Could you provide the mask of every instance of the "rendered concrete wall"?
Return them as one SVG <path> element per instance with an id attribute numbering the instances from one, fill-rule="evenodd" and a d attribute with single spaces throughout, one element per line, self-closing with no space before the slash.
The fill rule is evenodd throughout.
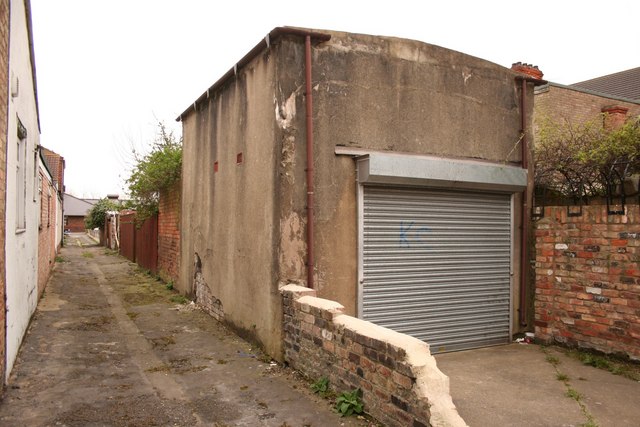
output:
<path id="1" fill-rule="evenodd" d="M 226 83 L 182 116 L 184 139 L 180 290 L 194 295 L 214 316 L 223 319 L 261 342 L 272 355 L 281 355 L 278 286 L 306 283 L 306 152 L 304 39 L 297 36 L 281 36 Z M 357 301 L 357 186 L 355 162 L 351 157 L 334 155 L 336 145 L 373 150 L 479 159 L 485 161 L 518 165 L 520 161 L 520 89 L 511 70 L 467 55 L 415 41 L 331 32 L 332 40 L 312 47 L 315 142 L 316 261 L 314 266 L 318 295 L 344 304 L 346 314 L 355 314 Z M 514 226 L 514 277 L 518 277 L 518 222 Z M 526 112 L 530 116 L 533 103 L 533 86 L 529 85 Z M 240 152 L 243 157 L 242 164 L 236 164 Z M 517 301 L 517 286 L 511 296 Z M 513 218 L 521 216 L 517 207 Z"/>
<path id="2" fill-rule="evenodd" d="M 515 73 L 501 66 L 457 52 L 416 41 L 332 32 L 327 32 L 332 35 L 331 41 L 313 47 L 313 80 L 315 143 L 316 281 L 319 296 L 340 302 L 351 316 L 356 313 L 357 289 L 357 231 L 356 169 L 351 157 L 334 155 L 336 145 L 361 149 L 473 159 L 516 165 L 520 163 L 520 84 L 515 81 Z M 277 48 L 280 63 L 278 81 L 283 109 L 292 120 L 286 129 L 280 126 L 284 171 L 281 181 L 280 215 L 281 225 L 280 263 L 281 280 L 299 283 L 306 282 L 305 206 L 304 91 L 304 46 L 301 39 L 287 38 Z M 514 277 L 519 277 L 519 239 L 520 198 L 516 196 L 514 234 Z M 529 84 L 526 111 L 530 121 L 533 105 L 533 87 Z M 514 282 L 512 297 L 517 309 L 518 289 Z M 518 328 L 514 314 L 514 331 Z"/>
<path id="3" fill-rule="evenodd" d="M 5 224 L 6 220 L 6 169 L 7 135 L 8 101 L 9 87 L 9 45 L 9 0 L 0 0 L 0 224 Z M 6 284 L 5 278 L 6 258 L 6 226 L 0 226 L 0 301 L 4 301 Z M 6 362 L 5 352 L 6 348 L 5 333 L 0 333 L 0 378 L 4 378 Z M 0 307 L 0 331 L 4 331 L 6 323 L 6 312 L 5 307 Z"/>
<path id="4" fill-rule="evenodd" d="M 183 119 L 183 182 L 181 228 L 180 290 L 196 296 L 196 300 L 214 315 L 229 324 L 240 333 L 260 343 L 268 352 L 276 357 L 281 353 L 281 306 L 274 255 L 276 245 L 277 227 L 276 207 L 277 149 L 274 133 L 275 124 L 274 101 L 278 95 L 274 83 L 275 63 L 270 52 L 265 52 L 238 73 L 236 78 Z"/>
<path id="5" fill-rule="evenodd" d="M 10 85 L 18 82 L 18 91 L 13 93 L 9 92 L 7 157 L 7 178 L 6 253 L 6 299 L 7 321 L 6 329 L 7 361 L 6 378 L 9 376 L 23 337 L 38 301 L 37 282 L 38 225 L 39 209 L 36 176 L 38 158 L 34 154 L 39 143 L 39 127 L 33 82 L 25 1 L 12 1 L 10 11 L 9 73 Z M 18 116 L 27 130 L 26 144 L 25 197 L 25 219 L 24 228 L 17 226 L 16 212 L 17 206 L 17 138 Z"/>

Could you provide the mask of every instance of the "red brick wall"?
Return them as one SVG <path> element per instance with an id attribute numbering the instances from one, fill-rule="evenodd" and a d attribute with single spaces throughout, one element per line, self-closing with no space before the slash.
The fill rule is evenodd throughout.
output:
<path id="1" fill-rule="evenodd" d="M 56 206 L 57 200 L 55 188 L 45 175 L 41 171 L 40 175 L 42 182 L 42 189 L 40 193 L 40 216 L 38 240 L 38 293 L 41 297 L 49 278 L 55 262 L 56 250 L 55 232 L 56 222 Z"/>
<path id="2" fill-rule="evenodd" d="M 535 323 L 536 337 L 544 341 L 555 341 L 573 346 L 590 348 L 607 353 L 621 353 L 640 361 L 640 209 L 638 205 L 627 206 L 627 215 L 607 215 L 606 206 L 592 206 L 583 206 L 583 215 L 578 217 L 567 217 L 567 208 L 563 206 L 545 207 L 545 216 L 535 224 L 536 246 L 536 274 Z"/>
<path id="3" fill-rule="evenodd" d="M 174 186 L 166 191 L 161 192 L 159 200 L 158 229 L 158 273 L 163 280 L 168 281 L 177 282 L 179 277 L 180 255 L 180 215 L 181 193 L 181 183 L 177 182 Z"/>
<path id="4" fill-rule="evenodd" d="M 84 217 L 74 216 L 67 216 L 65 225 L 64 229 L 73 232 L 84 232 L 86 228 L 85 229 Z"/>
<path id="5" fill-rule="evenodd" d="M 0 225 L 0 251 L 2 251 L 0 257 L 0 301 L 4 302 L 5 290 L 5 227 L 4 227 L 6 215 L 6 166 L 8 97 L 8 65 L 9 15 L 9 0 L 0 0 Z M 5 352 L 6 348 L 5 339 L 5 333 L 6 313 L 4 303 L 2 303 L 0 309 L 0 378 L 4 380 L 5 372 Z"/>

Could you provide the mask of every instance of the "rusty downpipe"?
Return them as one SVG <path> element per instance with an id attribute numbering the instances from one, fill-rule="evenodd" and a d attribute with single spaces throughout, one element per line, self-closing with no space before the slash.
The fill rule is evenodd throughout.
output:
<path id="1" fill-rule="evenodd" d="M 526 100 L 527 83 L 530 82 L 536 86 L 549 83 L 545 80 L 523 75 L 518 75 L 515 80 L 520 81 L 521 85 L 520 109 L 521 113 L 521 130 L 522 134 L 521 143 L 522 168 L 527 170 L 527 187 L 523 190 L 522 197 L 521 223 L 522 227 L 521 232 L 521 253 L 519 313 L 519 320 L 520 326 L 527 326 L 527 297 L 526 293 L 527 289 L 528 253 L 529 228 L 528 201 L 529 193 L 528 189 L 529 183 L 529 166 L 528 159 L 529 151 L 527 133 Z"/>
<path id="2" fill-rule="evenodd" d="M 522 155 L 522 168 L 527 170 L 527 185 L 522 194 L 521 225 L 521 253 L 520 284 L 520 301 L 519 320 L 520 326 L 527 326 L 527 309 L 526 302 L 527 279 L 528 237 L 528 183 L 529 179 L 528 162 L 528 142 L 527 138 L 526 101 L 527 79 L 522 78 L 521 81 L 521 125 L 522 139 L 521 143 Z"/>
<path id="3" fill-rule="evenodd" d="M 227 82 L 236 77 L 238 71 L 267 49 L 279 38 L 286 35 L 304 37 L 305 41 L 306 113 L 306 137 L 307 161 L 306 169 L 307 191 L 307 244 L 308 248 L 307 261 L 307 277 L 308 287 L 314 288 L 314 278 L 313 274 L 315 261 L 314 238 L 314 196 L 313 115 L 311 46 L 312 39 L 318 42 L 325 42 L 331 39 L 330 34 L 316 32 L 290 27 L 276 27 L 260 42 L 206 91 L 175 120 L 182 121 L 184 117 L 197 109 L 197 105 L 207 100 L 211 94 L 220 90 Z"/>
<path id="4" fill-rule="evenodd" d="M 305 95 L 306 107 L 306 147 L 307 155 L 306 164 L 307 198 L 307 286 L 312 289 L 314 288 L 314 267 L 315 261 L 314 238 L 314 161 L 313 148 L 314 144 L 313 135 L 313 109 L 312 86 L 312 68 L 311 45 L 311 37 L 308 33 L 305 37 L 305 63 L 306 85 Z"/>

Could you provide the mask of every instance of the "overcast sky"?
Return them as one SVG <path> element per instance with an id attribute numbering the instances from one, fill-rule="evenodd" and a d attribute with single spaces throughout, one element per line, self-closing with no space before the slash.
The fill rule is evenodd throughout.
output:
<path id="1" fill-rule="evenodd" d="M 274 27 L 286 25 L 410 38 L 456 50 L 508 67 L 518 61 L 536 64 L 545 73 L 544 78 L 557 83 L 568 84 L 640 66 L 640 0 L 600 1 L 476 1 L 369 1 L 328 0 L 308 2 L 300 1 L 110 0 L 31 0 L 32 8 L 41 128 L 41 144 L 61 154 L 66 160 L 65 180 L 67 191 L 79 197 L 103 197 L 109 193 L 124 194 L 124 180 L 128 175 L 132 148 L 143 149 L 153 140 L 158 119 L 163 121 L 180 133 L 181 127 L 174 119 Z"/>

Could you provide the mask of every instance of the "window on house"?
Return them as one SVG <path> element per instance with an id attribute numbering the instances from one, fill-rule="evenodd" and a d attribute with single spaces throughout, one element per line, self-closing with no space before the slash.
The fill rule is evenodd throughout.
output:
<path id="1" fill-rule="evenodd" d="M 23 231 L 26 227 L 26 216 L 25 207 L 26 203 L 27 155 L 27 131 L 18 117 L 17 124 L 17 159 L 16 168 L 16 231 Z"/>

